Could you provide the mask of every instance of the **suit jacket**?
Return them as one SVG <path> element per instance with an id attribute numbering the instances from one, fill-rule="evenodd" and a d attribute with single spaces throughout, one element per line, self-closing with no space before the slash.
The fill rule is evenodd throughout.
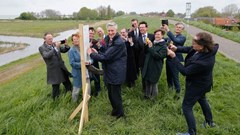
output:
<path id="1" fill-rule="evenodd" d="M 70 74 L 67 69 L 61 56 L 61 52 L 63 53 L 67 52 L 70 48 L 69 46 L 60 47 L 57 52 L 52 46 L 51 46 L 44 43 L 44 44 L 39 47 L 39 51 L 43 58 L 46 64 L 47 68 L 47 83 L 50 84 L 59 84 L 65 81 L 64 74 L 65 72 L 67 75 L 71 75 Z"/>
<path id="2" fill-rule="evenodd" d="M 168 38 L 169 36 L 168 42 L 172 41 L 175 46 L 179 47 L 180 46 L 184 46 L 185 40 L 186 42 L 186 37 L 181 34 L 175 36 L 170 30 L 168 33 L 167 31 Z M 184 61 L 182 54 L 183 53 L 176 53 L 177 58 L 182 62 Z"/>
<path id="3" fill-rule="evenodd" d="M 137 55 L 138 61 L 138 65 L 136 65 L 140 68 L 142 68 L 144 64 L 146 52 L 147 47 L 148 47 L 143 40 L 142 36 L 139 36 L 137 42 L 139 42 L 135 45 L 134 43 L 134 47 L 137 52 L 138 52 L 138 57 Z M 155 39 L 153 34 L 149 34 L 148 32 L 147 37 L 148 39 L 149 37 L 149 41 L 150 39 L 152 43 L 154 40 Z"/>
<path id="4" fill-rule="evenodd" d="M 201 95 L 209 91 L 210 91 L 213 82 L 213 78 L 212 73 L 215 61 L 215 56 L 220 45 L 216 44 L 212 52 L 204 53 L 199 53 L 195 54 L 196 51 L 191 48 L 193 47 L 179 47 L 177 48 L 177 52 L 189 53 L 187 54 L 185 61 L 185 65 L 183 66 L 176 57 L 172 60 L 182 75 L 186 76 L 186 95 L 189 97 L 193 97 Z"/>

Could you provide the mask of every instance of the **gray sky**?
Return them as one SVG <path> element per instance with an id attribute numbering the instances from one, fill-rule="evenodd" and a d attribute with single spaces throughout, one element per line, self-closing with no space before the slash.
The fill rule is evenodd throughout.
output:
<path id="1" fill-rule="evenodd" d="M 134 11 L 138 13 L 152 12 L 158 12 L 165 11 L 165 12 L 170 9 L 171 9 L 176 13 L 185 13 L 186 6 L 186 2 L 191 2 L 192 6 L 191 13 L 192 13 L 196 10 L 201 7 L 208 6 L 212 6 L 220 12 L 221 12 L 223 8 L 227 5 L 232 4 L 237 4 L 238 8 L 240 8 L 240 0 L 163 0 L 134 0 L 136 1 L 130 0 L 1 0 L 0 9 L 0 15 L 20 15 L 20 13 L 29 11 L 30 12 L 40 12 L 46 9 L 53 9 L 59 11 L 63 14 L 72 14 L 73 12 L 77 12 L 79 11 L 81 7 L 87 7 L 93 9 L 98 7 L 102 5 L 105 6 L 111 5 L 109 6 L 116 11 L 123 10 L 121 11 L 129 12 Z"/>

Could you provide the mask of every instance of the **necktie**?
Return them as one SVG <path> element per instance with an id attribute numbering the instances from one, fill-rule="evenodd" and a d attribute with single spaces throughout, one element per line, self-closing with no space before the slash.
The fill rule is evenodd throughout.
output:
<path id="1" fill-rule="evenodd" d="M 143 42 L 146 43 L 146 35 L 143 35 Z"/>
<path id="2" fill-rule="evenodd" d="M 135 37 L 138 37 L 140 35 L 138 33 L 138 29 L 135 29 Z"/>

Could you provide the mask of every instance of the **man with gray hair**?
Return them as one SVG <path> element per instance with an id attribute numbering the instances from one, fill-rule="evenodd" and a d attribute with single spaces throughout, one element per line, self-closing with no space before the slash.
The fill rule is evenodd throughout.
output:
<path id="1" fill-rule="evenodd" d="M 176 96 L 173 98 L 176 98 L 178 100 L 180 97 L 180 91 L 181 89 L 179 81 L 179 72 L 176 67 L 170 60 L 172 58 L 168 57 L 167 58 L 166 63 L 166 67 L 167 79 L 168 87 L 171 89 L 173 89 L 173 85 L 176 91 Z M 171 43 L 176 46 L 183 46 L 186 40 L 186 37 L 181 34 L 184 29 L 184 24 L 180 22 L 179 22 L 175 24 L 175 35 L 171 32 L 168 26 L 169 25 L 164 24 L 163 27 L 166 30 L 168 38 L 168 43 Z M 180 62 L 183 62 L 184 60 L 182 53 L 176 53 L 176 57 L 178 58 Z"/>
<path id="2" fill-rule="evenodd" d="M 92 59 L 97 60 L 101 62 L 104 70 L 104 81 L 107 87 L 108 91 L 108 96 L 112 106 L 112 110 L 111 114 L 112 116 L 116 116 L 116 118 L 119 118 L 124 116 L 121 93 L 121 85 L 124 83 L 126 74 L 127 54 L 126 47 L 119 33 L 117 33 L 117 24 L 113 22 L 111 22 L 106 24 L 108 34 L 105 38 L 106 46 L 103 47 L 99 52 L 95 49 L 94 48 L 90 48 L 88 49 L 88 53 Z"/>

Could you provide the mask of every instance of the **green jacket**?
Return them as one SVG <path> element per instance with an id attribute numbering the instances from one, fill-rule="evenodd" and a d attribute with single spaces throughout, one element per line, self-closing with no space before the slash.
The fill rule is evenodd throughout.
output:
<path id="1" fill-rule="evenodd" d="M 161 41 L 163 42 L 155 43 L 154 43 L 152 47 L 147 49 L 146 54 L 146 55 L 142 72 L 142 78 L 146 81 L 148 81 L 152 83 L 157 83 L 160 77 L 163 65 L 163 59 L 166 58 L 167 52 L 167 46 L 165 41 Z"/>

